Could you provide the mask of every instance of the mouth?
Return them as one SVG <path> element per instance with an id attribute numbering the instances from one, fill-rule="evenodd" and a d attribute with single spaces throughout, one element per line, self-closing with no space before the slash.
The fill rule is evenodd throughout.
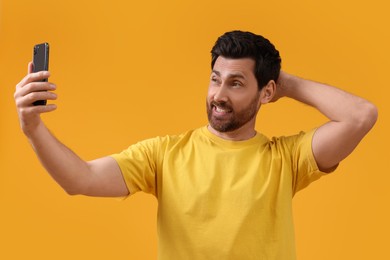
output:
<path id="1" fill-rule="evenodd" d="M 213 102 L 211 105 L 211 107 L 213 111 L 214 112 L 218 115 L 224 115 L 232 112 L 232 108 L 231 108 L 225 104 L 218 104 Z"/>

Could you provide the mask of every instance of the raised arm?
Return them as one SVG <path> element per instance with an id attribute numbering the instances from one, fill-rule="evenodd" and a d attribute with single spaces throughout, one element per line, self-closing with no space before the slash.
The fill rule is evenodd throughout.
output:
<path id="1" fill-rule="evenodd" d="M 313 153 L 319 168 L 323 171 L 329 171 L 338 165 L 338 163 L 348 156 L 373 126 L 377 119 L 377 111 L 376 106 L 364 99 L 334 87 L 304 79 L 282 72 L 281 73 L 277 85 L 275 100 L 281 97 L 288 97 L 314 107 L 327 117 L 330 121 L 326 123 L 317 129 L 314 135 L 312 145 Z"/>
<path id="2" fill-rule="evenodd" d="M 57 87 L 49 82 L 39 82 L 37 81 L 50 77 L 49 72 L 42 72 L 32 73 L 32 64 L 29 62 L 28 73 L 16 87 L 14 96 L 19 117 L 21 128 L 28 139 L 42 164 L 45 168 L 61 187 L 69 194 L 80 194 L 92 196 L 126 196 L 129 192 L 122 177 L 119 166 L 113 158 L 107 157 L 88 162 L 84 161 L 68 148 L 64 145 L 50 132 L 41 119 L 40 114 L 53 111 L 57 108 L 53 103 L 46 106 L 33 106 L 32 103 L 37 100 L 55 100 L 58 96 L 53 92 Z"/>

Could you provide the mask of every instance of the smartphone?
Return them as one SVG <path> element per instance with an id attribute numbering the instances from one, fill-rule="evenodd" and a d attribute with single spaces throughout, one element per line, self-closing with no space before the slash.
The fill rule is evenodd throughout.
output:
<path id="1" fill-rule="evenodd" d="M 47 43 L 42 43 L 34 46 L 33 53 L 33 72 L 44 71 L 42 70 L 47 71 L 49 67 L 49 44 Z M 33 103 L 34 106 L 41 105 L 46 105 L 47 101 L 45 100 L 38 100 Z M 47 82 L 47 79 L 44 79 L 43 82 Z"/>

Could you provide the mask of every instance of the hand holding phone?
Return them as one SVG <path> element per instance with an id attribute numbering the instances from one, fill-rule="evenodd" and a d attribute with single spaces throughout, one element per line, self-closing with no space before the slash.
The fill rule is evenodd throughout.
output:
<path id="1" fill-rule="evenodd" d="M 47 43 L 41 43 L 43 44 L 38 44 L 34 46 L 33 53 L 33 72 L 44 71 L 48 71 L 49 65 L 49 44 Z M 38 100 L 33 103 L 34 106 L 42 105 L 46 105 L 47 101 L 45 100 Z M 47 79 L 43 79 L 42 82 L 47 82 Z"/>

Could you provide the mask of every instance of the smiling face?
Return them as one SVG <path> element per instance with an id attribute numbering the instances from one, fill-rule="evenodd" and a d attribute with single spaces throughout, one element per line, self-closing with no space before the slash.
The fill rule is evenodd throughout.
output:
<path id="1" fill-rule="evenodd" d="M 260 101 L 261 91 L 258 90 L 258 85 L 254 73 L 255 60 L 249 58 L 231 59 L 219 56 L 214 65 L 210 80 L 207 99 L 207 111 L 210 130 L 220 136 L 224 133 L 231 133 L 248 136 L 253 136 L 255 133 L 254 127 L 257 113 L 260 107 Z"/>

